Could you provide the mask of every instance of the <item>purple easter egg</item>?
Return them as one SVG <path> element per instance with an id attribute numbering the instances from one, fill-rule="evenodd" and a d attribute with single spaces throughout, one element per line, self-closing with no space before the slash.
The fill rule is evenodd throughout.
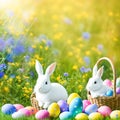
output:
<path id="1" fill-rule="evenodd" d="M 116 93 L 119 94 L 120 94 L 120 87 L 116 88 Z"/>
<path id="2" fill-rule="evenodd" d="M 50 118 L 49 117 L 49 112 L 46 110 L 40 110 L 35 114 L 35 118 L 39 120 L 42 119 Z"/>
<path id="3" fill-rule="evenodd" d="M 87 106 L 85 110 L 85 113 L 89 115 L 90 114 L 94 112 L 97 112 L 98 108 L 99 107 L 95 104 L 91 104 Z"/>
<path id="4" fill-rule="evenodd" d="M 17 112 L 21 112 L 24 116 L 30 116 L 31 114 L 30 110 L 26 109 L 27 108 L 23 108 L 21 109 Z"/>
<path id="5" fill-rule="evenodd" d="M 60 100 L 60 102 L 59 100 L 57 104 L 59 105 L 60 109 L 61 112 L 68 111 L 69 111 L 69 106 L 65 100 Z"/>
<path id="6" fill-rule="evenodd" d="M 24 108 L 24 106 L 20 104 L 14 104 L 14 105 L 17 110 L 17 111 L 23 108 Z"/>
<path id="7" fill-rule="evenodd" d="M 92 103 L 88 100 L 83 100 L 83 112 L 84 112 L 86 107 Z"/>
<path id="8" fill-rule="evenodd" d="M 8 115 L 12 114 L 18 110 L 15 108 L 16 107 L 11 104 L 6 104 L 4 105 L 3 105 L 1 110 L 4 114 L 8 114 Z"/>

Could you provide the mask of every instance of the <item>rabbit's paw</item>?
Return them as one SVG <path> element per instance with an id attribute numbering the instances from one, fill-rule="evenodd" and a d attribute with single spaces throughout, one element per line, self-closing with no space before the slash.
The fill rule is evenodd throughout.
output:
<path id="1" fill-rule="evenodd" d="M 38 103 L 41 108 L 43 105 L 43 104 L 40 100 Z"/>
<path id="2" fill-rule="evenodd" d="M 50 103 L 51 102 L 46 102 L 43 107 L 45 109 L 49 107 Z"/>

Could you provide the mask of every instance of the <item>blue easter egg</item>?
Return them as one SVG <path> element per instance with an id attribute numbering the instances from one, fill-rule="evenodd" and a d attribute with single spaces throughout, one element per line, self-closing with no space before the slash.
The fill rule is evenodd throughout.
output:
<path id="1" fill-rule="evenodd" d="M 108 90 L 106 94 L 104 95 L 109 96 L 113 96 L 113 90 Z"/>
<path id="2" fill-rule="evenodd" d="M 12 114 L 18 110 L 15 108 L 16 107 L 11 104 L 5 104 L 4 106 L 3 104 L 1 111 L 5 114 L 9 115 Z"/>
<path id="3" fill-rule="evenodd" d="M 97 112 L 98 108 L 99 107 L 95 104 L 90 104 L 92 105 L 88 105 L 85 110 L 85 113 L 89 115 L 90 114 L 94 112 Z"/>
<path id="4" fill-rule="evenodd" d="M 82 112 L 83 107 L 83 103 L 81 98 L 76 98 L 74 99 L 73 99 L 69 106 L 69 110 L 72 114 L 73 113 L 74 116 L 78 115 L 77 114 Z"/>
<path id="5" fill-rule="evenodd" d="M 73 120 L 74 117 L 72 113 L 68 111 L 64 111 L 66 112 L 62 112 L 59 117 L 60 119 L 61 120 Z"/>
<path id="6" fill-rule="evenodd" d="M 61 112 L 68 111 L 69 111 L 69 106 L 65 100 L 61 100 L 56 103 L 59 105 L 60 109 Z"/>

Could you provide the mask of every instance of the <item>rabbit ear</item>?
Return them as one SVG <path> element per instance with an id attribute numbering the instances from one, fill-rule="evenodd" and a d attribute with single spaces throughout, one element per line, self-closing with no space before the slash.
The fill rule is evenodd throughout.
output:
<path id="1" fill-rule="evenodd" d="M 97 65 L 95 64 L 93 68 L 93 74 L 91 75 L 95 76 L 97 73 Z"/>
<path id="2" fill-rule="evenodd" d="M 50 76 L 54 71 L 56 67 L 56 62 L 53 63 L 47 67 L 46 72 L 46 74 Z"/>
<path id="3" fill-rule="evenodd" d="M 100 78 L 101 78 L 103 74 L 104 66 L 103 66 L 100 68 L 99 69 L 97 72 L 97 76 Z"/>
<path id="4" fill-rule="evenodd" d="M 43 70 L 42 66 L 38 60 L 36 60 L 36 62 L 35 67 L 38 74 L 39 75 L 43 74 Z"/>

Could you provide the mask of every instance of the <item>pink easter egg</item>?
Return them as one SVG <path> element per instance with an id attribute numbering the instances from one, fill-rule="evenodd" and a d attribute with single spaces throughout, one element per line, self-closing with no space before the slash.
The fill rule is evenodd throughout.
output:
<path id="1" fill-rule="evenodd" d="M 14 104 L 14 105 L 17 110 L 17 111 L 23 108 L 24 108 L 24 106 L 20 104 Z"/>
<path id="2" fill-rule="evenodd" d="M 31 115 L 37 114 L 36 113 L 38 110 L 35 108 L 31 106 L 27 106 L 27 107 L 24 108 L 28 110 L 29 110 Z"/>
<path id="3" fill-rule="evenodd" d="M 83 112 L 84 112 L 86 107 L 92 103 L 88 100 L 83 100 Z"/>
<path id="4" fill-rule="evenodd" d="M 30 110 L 26 109 L 27 108 L 23 108 L 21 109 L 17 112 L 21 112 L 24 116 L 30 116 L 31 114 Z"/>
<path id="5" fill-rule="evenodd" d="M 116 89 L 116 93 L 119 94 L 120 94 L 120 87 L 117 87 Z"/>
<path id="6" fill-rule="evenodd" d="M 45 119 L 49 117 L 49 112 L 46 110 L 40 110 L 35 114 L 35 118 L 39 120 L 40 119 Z"/>
<path id="7" fill-rule="evenodd" d="M 23 117 L 25 115 L 23 113 L 16 111 L 18 112 L 16 112 L 12 114 L 12 118 L 16 119 L 19 118 Z"/>
<path id="8" fill-rule="evenodd" d="M 112 87 L 112 83 L 109 79 L 105 79 L 107 80 L 104 80 L 103 84 L 109 87 Z"/>
<path id="9" fill-rule="evenodd" d="M 102 115 L 106 117 L 107 116 L 109 116 L 112 111 L 110 107 L 106 106 L 102 106 L 98 108 L 98 112 L 102 114 Z"/>

